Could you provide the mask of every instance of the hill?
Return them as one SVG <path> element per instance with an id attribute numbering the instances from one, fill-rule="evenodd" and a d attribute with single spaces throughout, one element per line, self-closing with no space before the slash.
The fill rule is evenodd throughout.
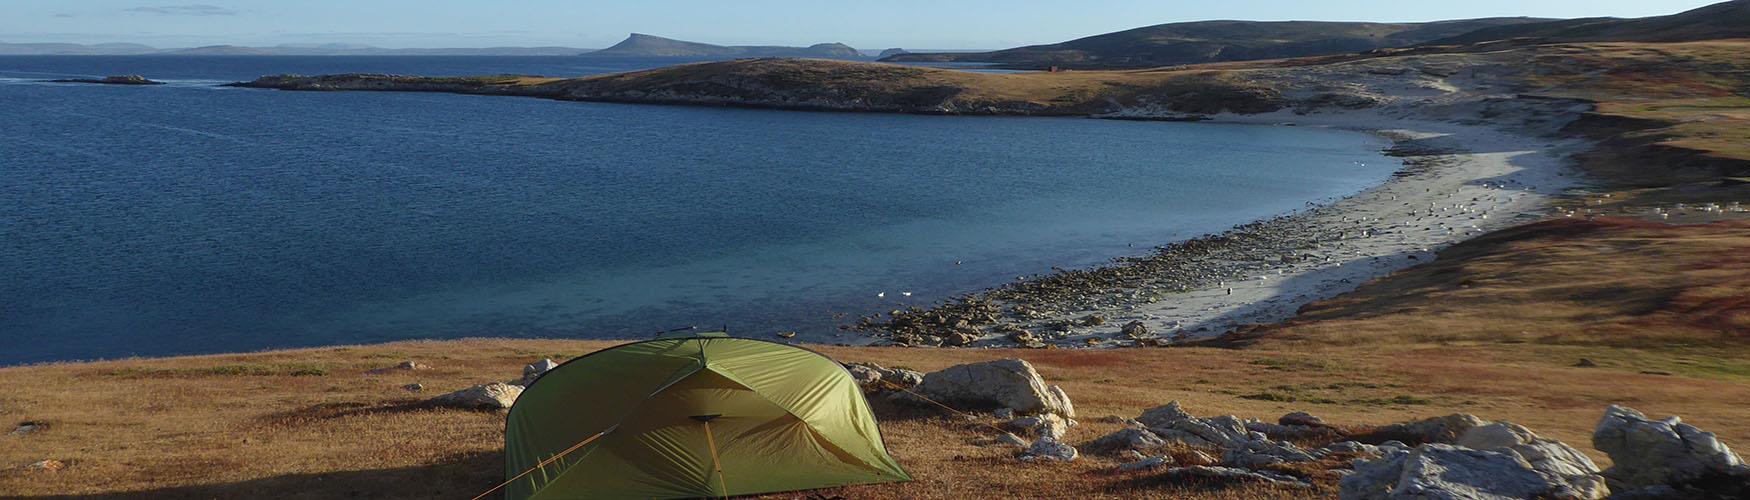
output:
<path id="1" fill-rule="evenodd" d="M 1267 22 L 1225 20 L 1162 24 L 1083 38 L 1055 44 L 1030 46 L 983 53 L 920 53 L 896 55 L 882 60 L 898 62 L 982 62 L 1035 67 L 1052 65 L 1074 67 L 1144 67 L 1326 55 L 1366 51 L 1379 48 L 1402 47 L 1459 35 L 1484 28 L 1543 22 L 1547 19 L 1516 17 L 1459 20 L 1422 23 L 1318 22 L 1303 21 Z"/>
<path id="2" fill-rule="evenodd" d="M 582 54 L 591 57 L 643 57 L 708 58 L 753 57 L 801 57 L 847 59 L 860 59 L 865 57 L 852 47 L 839 43 L 824 43 L 803 47 L 771 46 L 725 46 L 678 40 L 637 33 L 633 33 L 623 41 L 609 48 Z"/>
<path id="3" fill-rule="evenodd" d="M 1616 41 L 1621 42 L 1673 42 L 1750 37 L 1750 0 L 1734 0 L 1671 15 L 1631 19 L 1603 18 L 1590 18 L 1488 27 L 1464 34 L 1432 41 L 1428 45 L 1448 45 L 1471 44 L 1512 40 L 1531 43 Z"/>

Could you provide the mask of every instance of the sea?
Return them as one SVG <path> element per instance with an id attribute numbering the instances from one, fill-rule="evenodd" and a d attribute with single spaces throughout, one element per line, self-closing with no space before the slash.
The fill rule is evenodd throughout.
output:
<path id="1" fill-rule="evenodd" d="M 1080 268 L 1356 193 L 1386 180 L 1401 164 L 1380 152 L 1387 143 L 1372 135 L 1319 128 L 1058 118 L 927 116 L 569 102 L 513 97 L 377 92 L 290 92 L 217 86 L 269 74 L 386 73 L 417 75 L 515 74 L 573 76 L 673 65 L 674 60 L 604 60 L 573 57 L 42 57 L 0 57 L 0 365 L 468 337 L 639 338 L 686 327 L 766 338 L 793 330 L 797 341 L 857 344 L 863 337 L 840 328 L 863 315 L 930 304 L 1056 268 Z M 140 74 L 169 84 L 138 86 L 45 83 L 48 79 Z"/>

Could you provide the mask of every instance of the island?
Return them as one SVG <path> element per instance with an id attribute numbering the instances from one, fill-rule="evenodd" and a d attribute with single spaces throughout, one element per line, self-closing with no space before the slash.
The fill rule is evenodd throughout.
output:
<path id="1" fill-rule="evenodd" d="M 61 79 L 49 80 L 52 83 L 79 83 L 113 85 L 163 85 L 163 82 L 151 80 L 139 75 L 120 75 L 118 76 L 108 76 L 100 79 L 86 78 Z"/>
<path id="2" fill-rule="evenodd" d="M 805 57 L 839 59 L 864 59 L 863 53 L 843 43 L 822 43 L 804 47 L 774 46 L 725 46 L 679 40 L 632 32 L 626 39 L 615 45 L 604 49 L 580 54 L 587 57 L 642 58 L 720 58 L 743 57 Z"/>

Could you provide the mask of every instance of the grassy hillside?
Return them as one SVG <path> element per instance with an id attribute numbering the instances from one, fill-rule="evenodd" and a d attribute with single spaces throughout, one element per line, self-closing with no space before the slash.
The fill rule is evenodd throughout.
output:
<path id="1" fill-rule="evenodd" d="M 1053 44 L 1029 46 L 984 53 L 907 54 L 888 58 L 893 61 L 933 61 L 990 62 L 1029 67 L 1059 66 L 1081 68 L 1135 68 L 1231 61 L 1285 58 L 1358 52 L 1387 47 L 1403 47 L 1470 32 L 1482 28 L 1545 21 L 1531 18 L 1489 18 L 1421 23 L 1207 21 L 1163 24 L 1099 35 Z"/>
<path id="2" fill-rule="evenodd" d="M 1465 44 L 1506 41 L 1538 43 L 1611 41 L 1616 42 L 1672 42 L 1750 37 L 1750 0 L 1733 0 L 1676 14 L 1635 19 L 1591 18 L 1488 27 L 1463 34 L 1428 42 L 1434 45 Z"/>

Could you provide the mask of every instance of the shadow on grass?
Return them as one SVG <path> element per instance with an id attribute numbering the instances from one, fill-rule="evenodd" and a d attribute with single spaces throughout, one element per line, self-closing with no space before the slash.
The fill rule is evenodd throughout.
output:
<path id="1" fill-rule="evenodd" d="M 129 492 L 82 495 L 59 495 L 16 497 L 26 499 L 160 499 L 345 498 L 397 499 L 404 498 L 468 498 L 497 484 L 503 476 L 503 455 L 494 451 L 462 455 L 436 464 L 388 469 L 292 474 L 227 483 L 190 485 Z"/>
<path id="2" fill-rule="evenodd" d="M 493 413 L 499 411 L 486 409 L 461 409 L 438 406 L 422 400 L 408 399 L 373 403 L 355 402 L 345 402 L 323 403 L 287 411 L 270 414 L 259 417 L 258 421 L 263 424 L 271 425 L 294 426 L 320 423 L 325 421 L 357 416 L 431 412 L 478 412 Z"/>

